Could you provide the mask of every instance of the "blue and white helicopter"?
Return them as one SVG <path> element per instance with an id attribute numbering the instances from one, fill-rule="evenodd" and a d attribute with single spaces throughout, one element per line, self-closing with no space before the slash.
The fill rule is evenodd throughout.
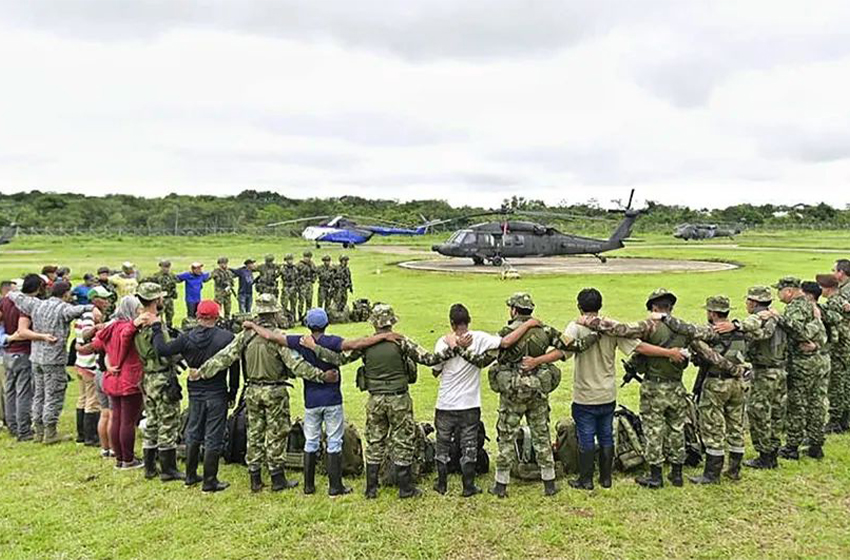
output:
<path id="1" fill-rule="evenodd" d="M 447 222 L 451 220 L 428 220 L 423 217 L 423 224 L 415 227 L 409 227 L 394 222 L 382 221 L 385 225 L 359 225 L 351 218 L 340 215 L 335 216 L 316 216 L 278 222 L 270 224 L 266 227 L 274 227 L 293 224 L 319 221 L 319 224 L 307 226 L 300 235 L 305 239 L 314 242 L 318 248 L 323 243 L 330 243 L 341 244 L 345 249 L 368 242 L 375 235 L 383 236 L 398 235 L 414 236 L 427 234 L 431 227 Z"/>

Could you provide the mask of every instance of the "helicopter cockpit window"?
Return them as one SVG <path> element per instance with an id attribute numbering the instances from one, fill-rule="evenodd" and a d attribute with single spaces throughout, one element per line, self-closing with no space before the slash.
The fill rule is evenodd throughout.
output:
<path id="1" fill-rule="evenodd" d="M 470 232 L 466 232 L 460 242 L 461 243 L 465 245 L 474 245 L 476 242 L 476 236 L 474 233 Z"/>
<path id="2" fill-rule="evenodd" d="M 454 233 L 453 233 L 451 237 L 448 239 L 448 243 L 452 244 L 459 243 L 460 243 L 460 241 L 467 232 L 463 231 L 458 231 Z"/>

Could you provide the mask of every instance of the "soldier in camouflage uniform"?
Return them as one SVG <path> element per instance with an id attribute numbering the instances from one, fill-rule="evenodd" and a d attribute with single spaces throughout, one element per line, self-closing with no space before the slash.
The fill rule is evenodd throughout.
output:
<path id="1" fill-rule="evenodd" d="M 143 445 L 145 478 L 150 480 L 159 475 L 162 482 L 183 480 L 184 476 L 177 470 L 176 450 L 180 421 L 180 399 L 174 400 L 174 395 L 167 389 L 175 383 L 176 372 L 170 359 L 160 357 L 156 351 L 153 342 L 153 331 L 148 320 L 146 325 L 138 329 L 134 338 L 135 348 L 143 365 L 144 375 L 142 383 L 146 416 Z M 162 304 L 165 293 L 158 284 L 145 282 L 139 285 L 136 295 L 149 317 L 154 319 L 157 315 L 157 307 Z M 158 473 L 156 465 L 157 455 L 159 456 L 160 468 Z"/>
<path id="2" fill-rule="evenodd" d="M 333 279 L 334 305 L 337 311 L 345 311 L 347 304 L 349 294 L 353 292 L 353 282 L 349 265 L 349 258 L 346 254 L 339 257 L 339 265 L 336 267 Z"/>
<path id="3" fill-rule="evenodd" d="M 317 301 L 317 306 L 324 308 L 327 312 L 331 309 L 333 302 L 333 280 L 336 272 L 334 267 L 331 264 L 331 258 L 329 254 L 322 257 L 322 264 L 317 269 L 318 288 Z"/>
<path id="4" fill-rule="evenodd" d="M 729 467 L 725 474 L 733 480 L 740 480 L 740 470 L 745 449 L 744 431 L 745 386 L 744 375 L 750 369 L 746 361 L 747 346 L 746 335 L 738 328 L 739 324 L 731 322 L 727 319 L 732 307 L 727 296 L 715 296 L 708 298 L 704 307 L 707 313 L 709 326 L 692 325 L 666 314 L 661 316 L 663 323 L 675 333 L 685 335 L 688 339 L 690 352 L 700 369 L 695 390 L 697 394 L 701 436 L 706 450 L 705 468 L 701 476 L 689 477 L 694 484 L 715 484 L 719 482 L 727 447 L 729 451 Z"/>
<path id="5" fill-rule="evenodd" d="M 168 327 L 172 327 L 175 313 L 174 306 L 174 302 L 178 296 L 177 285 L 177 276 L 171 270 L 171 262 L 167 260 L 159 261 L 160 271 L 142 280 L 142 282 L 153 283 L 159 285 L 164 294 L 162 306 L 162 314 Z"/>
<path id="6" fill-rule="evenodd" d="M 825 433 L 841 433 L 847 430 L 843 424 L 850 410 L 850 402 L 848 402 L 848 392 L 850 392 L 850 352 L 850 313 L 845 311 L 845 305 L 849 301 L 840 293 L 839 283 L 833 274 L 817 275 L 817 281 L 821 288 L 825 301 L 821 306 L 824 322 L 827 327 L 829 335 L 830 373 L 828 387 L 829 409 L 829 421 L 825 428 Z"/>
<path id="7" fill-rule="evenodd" d="M 312 251 L 305 251 L 302 258 L 296 266 L 297 272 L 298 304 L 298 310 L 295 316 L 295 320 L 299 322 L 303 320 L 307 312 L 312 306 L 314 286 L 317 278 L 317 269 L 312 260 Z"/>
<path id="8" fill-rule="evenodd" d="M 259 274 L 255 282 L 255 289 L 258 296 L 267 293 L 273 294 L 276 299 L 278 292 L 278 279 L 281 274 L 280 267 L 274 261 L 274 255 L 268 253 L 264 259 L 264 263 L 256 267 Z"/>
<path id="9" fill-rule="evenodd" d="M 219 304 L 223 310 L 225 319 L 229 319 L 231 315 L 232 294 L 234 287 L 234 275 L 228 266 L 228 257 L 220 257 L 217 262 L 218 266 L 211 274 L 214 285 L 214 301 Z"/>
<path id="10" fill-rule="evenodd" d="M 823 458 L 824 422 L 828 380 L 828 367 L 822 351 L 828 342 L 826 329 L 820 316 L 820 310 L 802 292 L 800 279 L 792 277 L 783 277 L 774 287 L 779 290 L 779 298 L 787 306 L 780 318 L 780 325 L 788 335 L 787 389 L 786 434 L 786 444 L 779 452 L 780 457 L 792 460 L 799 460 L 799 447 L 806 436 L 809 443 L 807 454 L 813 458 Z"/>
<path id="11" fill-rule="evenodd" d="M 490 493 L 502 498 L 506 498 L 511 468 L 515 455 L 515 436 L 524 417 L 531 431 L 532 444 L 544 484 L 544 495 L 551 496 L 558 492 L 555 482 L 555 464 L 551 444 L 549 395 L 559 384 L 560 373 L 554 365 L 546 364 L 528 371 L 522 369 L 523 358 L 550 357 L 550 348 L 554 348 L 551 355 L 553 361 L 565 357 L 564 352 L 579 353 L 599 340 L 596 333 L 579 340 L 570 340 L 556 329 L 541 324 L 531 318 L 535 305 L 529 293 L 515 293 L 506 302 L 511 314 L 510 322 L 498 332 L 503 339 L 502 347 L 478 356 L 471 355 L 468 350 L 460 350 L 459 355 L 474 365 L 481 367 L 497 362 L 488 372 L 491 388 L 500 394 L 497 430 L 499 451 L 496 463 L 495 483 Z M 510 342 L 505 344 L 509 336 Z"/>
<path id="12" fill-rule="evenodd" d="M 245 395 L 248 422 L 246 459 L 253 493 L 263 489 L 261 470 L 264 463 L 268 466 L 272 482 L 272 491 L 279 491 L 295 487 L 298 481 L 287 481 L 284 470 L 287 437 L 291 427 L 290 408 L 288 389 L 291 385 L 288 380 L 296 376 L 319 383 L 336 381 L 339 377 L 337 371 L 324 372 L 311 366 L 295 351 L 258 336 L 253 331 L 241 331 L 230 344 L 205 363 L 190 378 L 210 378 L 239 359 L 244 357 Z M 276 330 L 276 315 L 280 310 L 274 294 L 264 293 L 258 297 L 255 309 L 258 325 Z M 339 355 L 329 351 L 338 362 Z"/>
<path id="13" fill-rule="evenodd" d="M 671 465 L 670 482 L 679 488 L 683 485 L 682 468 L 686 458 L 684 428 L 688 406 L 688 394 L 682 382 L 682 376 L 688 362 L 677 363 L 665 358 L 647 357 L 640 360 L 638 370 L 645 375 L 640 388 L 640 414 L 646 439 L 645 458 L 650 467 L 650 475 L 635 479 L 638 484 L 648 488 L 657 489 L 663 486 L 662 467 L 666 459 Z M 647 343 L 664 348 L 683 348 L 688 344 L 688 338 L 671 330 L 665 323 L 651 318 L 634 324 L 625 324 L 596 316 L 583 324 L 590 329 L 618 337 L 637 338 Z M 663 288 L 652 292 L 646 302 L 647 310 L 653 313 L 671 315 L 677 300 L 674 294 Z"/>
<path id="14" fill-rule="evenodd" d="M 410 339 L 400 336 L 394 340 L 385 340 L 368 347 L 339 355 L 320 346 L 314 349 L 319 359 L 332 364 L 343 364 L 362 360 L 363 366 L 358 372 L 357 387 L 370 393 L 366 406 L 365 450 L 367 485 L 365 495 L 369 500 L 377 497 L 379 470 L 388 455 L 395 465 L 399 490 L 399 497 L 403 499 L 418 496 L 421 491 L 413 484 L 411 469 L 415 451 L 416 425 L 413 412 L 413 402 L 408 392 L 409 385 L 417 380 L 416 364 L 435 366 L 455 356 L 455 349 L 449 348 L 439 353 L 430 353 Z M 373 310 L 370 320 L 377 334 L 389 333 L 398 320 L 391 306 L 379 303 Z"/>
<path id="15" fill-rule="evenodd" d="M 294 322 L 298 312 L 298 302 L 299 298 L 298 285 L 298 271 L 294 263 L 294 258 L 292 254 L 287 254 L 284 258 L 284 264 L 280 270 L 280 275 L 282 280 L 281 299 L 281 305 L 284 311 L 291 319 Z"/>

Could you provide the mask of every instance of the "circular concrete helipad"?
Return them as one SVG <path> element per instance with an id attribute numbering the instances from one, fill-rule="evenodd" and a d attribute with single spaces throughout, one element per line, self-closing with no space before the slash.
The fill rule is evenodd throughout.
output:
<path id="1" fill-rule="evenodd" d="M 514 259 L 510 261 L 509 266 L 518 271 L 520 275 L 529 274 L 565 274 L 578 275 L 601 274 L 648 274 L 694 272 L 714 272 L 738 269 L 738 265 L 720 262 L 642 258 L 610 258 L 604 264 L 594 257 L 551 257 L 547 258 L 536 258 Z M 458 259 L 443 258 L 439 259 L 407 261 L 399 264 L 402 268 L 421 271 L 455 273 L 501 274 L 505 267 L 486 265 L 477 266 L 467 259 Z"/>

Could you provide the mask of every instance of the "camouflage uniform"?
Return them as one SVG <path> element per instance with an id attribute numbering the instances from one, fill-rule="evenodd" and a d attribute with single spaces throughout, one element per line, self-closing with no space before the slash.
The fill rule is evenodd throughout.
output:
<path id="1" fill-rule="evenodd" d="M 827 343 L 826 329 L 822 321 L 816 314 L 816 305 L 810 302 L 801 294 L 788 303 L 779 323 L 788 336 L 787 395 L 786 428 L 786 449 L 782 451 L 785 456 L 793 455 L 806 436 L 811 446 L 822 447 L 824 439 L 824 426 L 828 378 L 828 365 L 822 350 Z M 774 287 L 778 289 L 793 287 L 799 287 L 801 283 L 798 278 L 784 278 Z M 807 343 L 814 343 L 818 349 L 812 352 L 801 348 Z"/>
<path id="2" fill-rule="evenodd" d="M 255 289 L 258 295 L 269 293 L 277 297 L 278 291 L 278 279 L 280 276 L 280 267 L 274 261 L 274 256 L 270 254 L 265 256 L 264 263 L 257 266 L 258 276 L 255 282 Z"/>
<path id="3" fill-rule="evenodd" d="M 219 266 L 211 272 L 211 276 L 214 283 L 214 299 L 223 309 L 225 318 L 229 318 L 231 315 L 232 294 L 234 285 L 234 274 L 227 266 L 228 260 L 223 257 L 218 259 Z M 222 264 L 226 268 L 221 268 Z"/>
<path id="4" fill-rule="evenodd" d="M 479 367 L 485 367 L 495 360 L 496 364 L 488 372 L 491 382 L 491 388 L 499 392 L 499 414 L 497 423 L 498 449 L 495 478 L 496 484 L 509 485 L 511 468 L 516 454 L 514 446 L 516 434 L 524 416 L 531 431 L 532 444 L 543 481 L 552 482 L 555 478 L 555 466 L 551 443 L 549 394 L 554 387 L 544 385 L 543 376 L 550 372 L 545 369 L 557 367 L 550 364 L 527 373 L 520 369 L 523 358 L 543 356 L 552 347 L 565 352 L 581 352 L 599 339 L 598 335 L 593 334 L 580 340 L 571 340 L 552 327 L 544 326 L 529 329 L 513 347 L 494 350 L 479 356 L 471 355 L 468 350 L 459 350 L 459 356 Z M 508 307 L 532 311 L 535 307 L 531 296 L 526 293 L 515 293 L 506 302 Z M 499 336 L 505 337 L 531 319 L 531 315 L 517 315 L 499 332 Z"/>
<path id="5" fill-rule="evenodd" d="M 273 477 L 283 475 L 287 439 L 291 425 L 289 395 L 288 389 L 291 385 L 288 380 L 296 376 L 319 383 L 323 382 L 325 373 L 305 362 L 298 352 L 263 339 L 251 331 L 241 331 L 230 344 L 205 363 L 198 371 L 202 378 L 210 378 L 244 356 L 245 396 L 248 423 L 246 464 L 250 473 L 258 473 L 265 463 Z M 279 310 L 273 294 L 265 293 L 258 297 L 255 311 L 259 316 L 258 323 L 269 328 L 275 329 L 274 316 Z M 328 350 L 331 355 L 339 356 Z"/>
<path id="6" fill-rule="evenodd" d="M 312 306 L 314 285 L 317 278 L 317 269 L 312 260 L 312 253 L 309 251 L 304 251 L 302 260 L 296 265 L 297 273 L 298 301 L 298 311 L 295 315 L 295 320 L 299 321 L 305 317 L 307 312 Z"/>
<path id="7" fill-rule="evenodd" d="M 333 277 L 334 306 L 337 311 L 345 311 L 347 304 L 349 293 L 353 293 L 353 283 L 350 268 L 348 267 L 349 257 L 343 254 L 339 259 L 339 264 L 335 269 L 335 273 Z"/>
<path id="8" fill-rule="evenodd" d="M 836 293 L 827 299 L 821 307 L 824 323 L 828 330 L 829 338 L 830 373 L 828 382 L 829 416 L 831 428 L 840 430 L 840 424 L 843 417 L 850 412 L 850 405 L 848 401 L 850 389 L 850 337 L 850 320 L 843 306 L 849 301 L 840 293 Z"/>
<path id="9" fill-rule="evenodd" d="M 165 294 L 163 298 L 163 308 L 162 313 L 167 326 L 172 327 L 175 313 L 174 303 L 178 296 L 177 283 L 177 275 L 170 271 L 171 265 L 170 261 L 162 261 L 159 263 L 160 271 L 142 280 L 143 283 L 146 282 L 158 284 Z"/>
<path id="10" fill-rule="evenodd" d="M 281 290 L 281 305 L 284 311 L 294 320 L 297 314 L 298 306 L 298 272 L 296 267 L 293 263 L 293 255 L 287 254 L 284 259 L 284 264 L 280 269 L 280 274 L 283 286 Z"/>
<path id="11" fill-rule="evenodd" d="M 327 311 L 331 309 L 334 297 L 333 286 L 333 279 L 336 273 L 335 268 L 331 266 L 331 256 L 325 255 L 322 259 L 323 264 L 317 268 L 318 287 L 317 306 L 322 307 Z"/>

